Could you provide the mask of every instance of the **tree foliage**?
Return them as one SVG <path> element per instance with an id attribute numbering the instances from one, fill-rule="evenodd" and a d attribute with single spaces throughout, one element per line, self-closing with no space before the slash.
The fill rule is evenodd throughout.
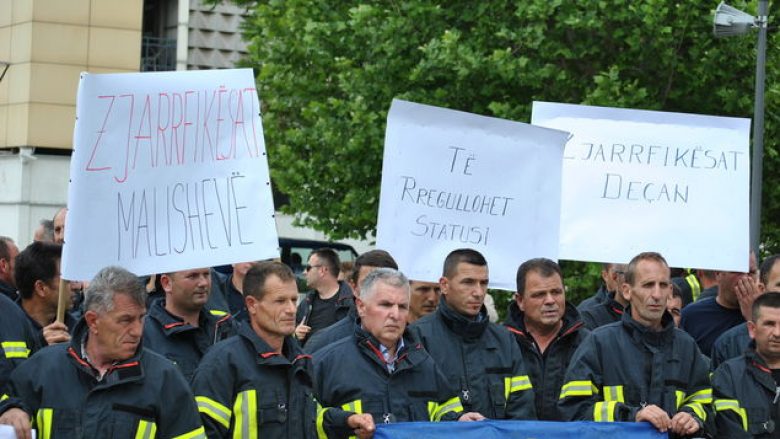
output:
<path id="1" fill-rule="evenodd" d="M 630 2 L 615 0 L 432 1 L 428 0 L 338 1 L 272 0 L 251 3 L 244 31 L 250 47 L 245 64 L 256 68 L 273 180 L 278 189 L 290 196 L 286 211 L 296 214 L 300 222 L 325 232 L 335 239 L 366 236 L 375 230 L 386 114 L 393 97 L 527 123 L 532 102 L 536 100 L 743 117 L 752 117 L 756 35 L 716 40 L 712 35 L 712 12 L 718 0 L 649 0 Z M 780 87 L 777 81 L 779 36 L 772 32 L 768 46 L 763 221 L 763 239 L 769 252 L 780 250 L 780 225 L 774 220 L 780 212 L 778 140 Z M 754 14 L 757 2 L 734 1 L 734 6 Z"/>

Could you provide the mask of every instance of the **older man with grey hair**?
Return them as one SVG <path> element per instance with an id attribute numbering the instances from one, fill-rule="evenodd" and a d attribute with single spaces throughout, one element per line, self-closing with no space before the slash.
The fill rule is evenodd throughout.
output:
<path id="1" fill-rule="evenodd" d="M 75 328 L 71 342 L 47 347 L 12 372 L 4 399 L 0 404 L 0 424 L 13 425 L 18 438 L 30 438 L 31 421 L 34 417 L 38 437 L 120 437 L 206 438 L 192 394 L 179 370 L 166 359 L 141 347 L 146 291 L 136 276 L 121 267 L 106 267 L 97 274 L 86 291 L 84 315 Z"/>
<path id="2" fill-rule="evenodd" d="M 426 351 L 406 328 L 410 297 L 409 280 L 395 269 L 379 268 L 367 275 L 360 287 L 360 295 L 356 300 L 358 315 L 353 335 L 322 348 L 314 358 L 315 393 L 322 406 L 326 408 L 318 413 L 318 423 L 328 437 L 343 437 L 354 435 L 363 438 L 372 437 L 375 423 L 407 422 L 412 421 L 473 420 L 483 419 L 478 413 L 464 413 L 456 389 L 450 387 L 445 378 Z"/>

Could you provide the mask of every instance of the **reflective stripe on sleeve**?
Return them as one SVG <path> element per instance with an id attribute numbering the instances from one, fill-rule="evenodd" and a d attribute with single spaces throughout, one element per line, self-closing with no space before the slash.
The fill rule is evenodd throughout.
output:
<path id="1" fill-rule="evenodd" d="M 531 381 L 527 375 L 522 376 L 506 377 L 504 379 L 505 390 L 504 388 L 505 395 L 505 399 L 509 400 L 509 395 L 514 392 L 531 389 L 532 387 Z"/>
<path id="2" fill-rule="evenodd" d="M 714 407 L 716 412 L 721 411 L 725 411 L 729 410 L 733 411 L 740 417 L 742 424 L 743 429 L 748 432 L 748 418 L 747 413 L 745 409 L 740 407 L 739 401 L 735 399 L 716 399 L 714 402 Z"/>
<path id="3" fill-rule="evenodd" d="M 696 392 L 685 398 L 684 403 L 686 404 L 692 402 L 697 402 L 701 404 L 711 404 L 713 396 L 712 395 L 712 388 L 706 388 Z"/>
<path id="4" fill-rule="evenodd" d="M 37 411 L 36 416 L 35 424 L 39 439 L 50 439 L 51 437 L 52 424 L 53 414 L 53 409 L 49 408 L 42 408 Z"/>
<path id="5" fill-rule="evenodd" d="M 234 439 L 258 439 L 257 422 L 257 397 L 256 390 L 252 389 L 241 392 L 237 395 L 233 408 L 233 412 L 235 419 L 233 434 Z"/>
<path id="6" fill-rule="evenodd" d="M 617 405 L 617 401 L 598 401 L 594 406 L 593 417 L 594 421 L 599 422 L 615 422 L 615 412 Z"/>
<path id="7" fill-rule="evenodd" d="M 437 404 L 434 414 L 431 420 L 433 422 L 437 422 L 441 421 L 442 417 L 448 413 L 453 412 L 462 412 L 463 408 L 460 400 L 457 396 L 448 400 L 442 404 Z"/>
<path id="8" fill-rule="evenodd" d="M 199 412 L 207 416 L 222 425 L 225 429 L 229 429 L 232 415 L 228 407 L 210 398 L 203 396 L 197 396 L 195 398 Z"/>
<path id="9" fill-rule="evenodd" d="M 138 427 L 136 433 L 134 437 L 136 439 L 154 439 L 156 435 L 156 430 L 157 428 L 154 422 L 147 421 L 143 419 L 139 421 Z"/>
<path id="10" fill-rule="evenodd" d="M 326 434 L 324 430 L 324 417 L 325 413 L 330 408 L 323 408 L 318 402 L 317 406 L 316 427 L 318 439 L 328 439 Z"/>
<path id="11" fill-rule="evenodd" d="M 0 344 L 4 352 L 5 357 L 9 359 L 14 358 L 20 359 L 24 359 L 28 358 L 30 351 L 24 341 L 6 341 L 1 343 Z"/>
<path id="12" fill-rule="evenodd" d="M 567 383 L 563 386 L 561 391 L 560 398 L 561 399 L 572 396 L 591 396 L 598 393 L 598 389 L 591 381 L 587 380 L 581 381 L 571 381 Z"/>
<path id="13" fill-rule="evenodd" d="M 603 392 L 604 400 L 607 401 L 625 402 L 624 398 L 624 394 L 623 390 L 624 386 L 620 385 L 615 386 L 603 386 Z"/>
<path id="14" fill-rule="evenodd" d="M 693 410 L 693 411 L 702 421 L 706 421 L 707 417 L 707 415 L 702 404 L 697 402 L 691 402 L 683 405 L 683 407 L 687 407 Z"/>

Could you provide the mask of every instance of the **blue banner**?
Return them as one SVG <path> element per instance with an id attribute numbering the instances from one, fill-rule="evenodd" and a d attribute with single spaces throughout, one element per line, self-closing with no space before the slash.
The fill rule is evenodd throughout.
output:
<path id="1" fill-rule="evenodd" d="M 419 422 L 387 424 L 378 424 L 375 439 L 417 439 L 421 438 L 434 439 L 438 438 L 479 439 L 559 439 L 576 437 L 580 439 L 668 439 L 668 434 L 659 432 L 648 423 L 628 423 L 618 422 L 608 423 L 586 422 L 508 421 L 487 420 L 476 422 L 451 422 L 429 423 Z"/>

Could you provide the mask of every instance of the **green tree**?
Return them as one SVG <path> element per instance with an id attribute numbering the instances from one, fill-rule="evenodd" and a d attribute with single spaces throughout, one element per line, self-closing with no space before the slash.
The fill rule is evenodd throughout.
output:
<path id="1" fill-rule="evenodd" d="M 274 0 L 255 2 L 240 0 L 251 8 L 244 29 L 250 52 L 244 63 L 256 69 L 273 182 L 290 199 L 284 210 L 297 216 L 300 223 L 322 230 L 334 238 L 365 237 L 375 230 L 386 114 L 393 97 L 518 121 L 529 121 L 532 101 L 537 100 L 744 117 L 752 117 L 756 38 L 715 39 L 712 35 L 712 12 L 718 0 L 649 0 L 630 2 L 615 0 L 432 1 L 428 0 L 338 1 Z M 780 202 L 778 142 L 780 87 L 777 81 L 779 34 L 770 32 L 767 74 L 763 237 L 768 253 L 780 250 Z M 734 1 L 736 7 L 754 13 L 757 2 Z"/>

